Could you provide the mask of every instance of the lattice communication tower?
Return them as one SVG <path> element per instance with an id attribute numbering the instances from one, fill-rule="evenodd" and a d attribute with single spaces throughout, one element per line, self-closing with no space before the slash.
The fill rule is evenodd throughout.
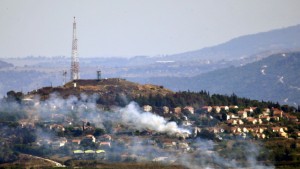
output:
<path id="1" fill-rule="evenodd" d="M 78 42 L 76 35 L 76 25 L 75 16 L 74 18 L 73 27 L 73 31 L 72 48 L 71 65 L 71 72 L 70 70 L 71 74 L 70 73 L 71 77 L 71 81 L 75 80 L 80 79 L 79 68 L 79 60 L 77 54 L 78 56 L 77 47 L 77 40 Z"/>

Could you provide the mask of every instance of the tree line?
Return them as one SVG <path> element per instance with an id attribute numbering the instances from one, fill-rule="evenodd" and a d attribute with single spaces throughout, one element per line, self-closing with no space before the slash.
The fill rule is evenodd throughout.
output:
<path id="1" fill-rule="evenodd" d="M 272 107 L 281 109 L 282 107 L 277 103 L 266 101 L 250 100 L 252 99 L 238 97 L 236 94 L 227 95 L 215 94 L 210 95 L 210 93 L 203 90 L 199 92 L 183 91 L 177 92 L 173 94 L 168 94 L 164 96 L 157 94 L 158 95 L 141 96 L 131 99 L 136 102 L 140 105 L 150 105 L 156 107 L 164 107 L 162 106 L 174 107 L 181 106 L 179 107 L 192 106 L 196 109 L 198 109 L 204 106 L 222 106 L 237 105 L 240 107 L 251 107 L 268 108 L 272 108 Z M 289 110 L 293 107 L 286 106 L 285 104 L 284 108 Z"/>

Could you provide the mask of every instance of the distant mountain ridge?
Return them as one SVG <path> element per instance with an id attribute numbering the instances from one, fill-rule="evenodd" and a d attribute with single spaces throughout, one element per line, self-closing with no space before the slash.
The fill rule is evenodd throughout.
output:
<path id="1" fill-rule="evenodd" d="M 214 46 L 205 48 L 198 50 L 172 55 L 166 56 L 165 59 L 174 60 L 178 60 L 182 59 L 189 60 L 195 60 L 199 59 L 208 60 L 233 60 L 248 57 L 255 54 L 264 52 L 269 51 L 276 51 L 274 52 L 283 51 L 291 51 L 296 49 L 300 49 L 300 25 L 298 25 L 289 27 L 255 34 L 247 35 L 235 38 L 227 42 Z"/>
<path id="2" fill-rule="evenodd" d="M 229 94 L 235 93 L 239 96 L 253 99 L 279 102 L 285 104 L 293 104 L 300 105 L 300 99 L 300 52 L 295 52 L 291 53 L 283 53 L 272 55 L 257 62 L 251 63 L 244 66 L 236 67 L 232 67 L 221 69 L 200 75 L 189 78 L 175 78 L 171 77 L 165 78 L 152 78 L 147 81 L 149 83 L 159 84 L 176 91 L 181 90 L 190 90 L 195 91 L 206 90 L 212 93 Z"/>
<path id="3" fill-rule="evenodd" d="M 8 63 L 0 60 L 0 69 L 6 68 L 13 67 L 13 64 Z"/>

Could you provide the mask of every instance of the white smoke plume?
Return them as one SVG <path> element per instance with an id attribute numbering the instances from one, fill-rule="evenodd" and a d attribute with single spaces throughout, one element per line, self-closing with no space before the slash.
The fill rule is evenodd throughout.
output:
<path id="1" fill-rule="evenodd" d="M 190 131 L 189 131 L 185 129 L 179 128 L 176 122 L 167 122 L 163 117 L 147 112 L 142 112 L 139 108 L 137 104 L 133 102 L 132 102 L 124 108 L 120 109 L 119 111 L 121 114 L 122 118 L 121 118 L 123 123 L 132 125 L 135 129 L 140 130 L 150 129 L 160 133 L 166 133 L 172 135 L 178 133 L 186 133 L 190 134 Z"/>
<path id="2" fill-rule="evenodd" d="M 169 135 L 184 133 L 190 134 L 190 131 L 179 127 L 175 122 L 168 122 L 162 117 L 149 112 L 142 112 L 138 104 L 133 101 L 124 108 L 117 108 L 112 112 L 107 112 L 100 110 L 97 106 L 96 101 L 98 97 L 97 95 L 90 96 L 82 95 L 78 98 L 74 96 L 70 96 L 67 100 L 60 97 L 56 94 L 52 94 L 49 99 L 44 102 L 36 107 L 39 113 L 38 116 L 43 117 L 52 116 L 50 115 L 55 113 L 67 115 L 71 111 L 75 110 L 79 113 L 76 114 L 82 119 L 92 122 L 97 126 L 104 127 L 103 122 L 108 121 L 114 124 L 120 124 L 129 125 L 132 129 L 139 130 L 151 130 L 160 133 L 165 133 Z"/>

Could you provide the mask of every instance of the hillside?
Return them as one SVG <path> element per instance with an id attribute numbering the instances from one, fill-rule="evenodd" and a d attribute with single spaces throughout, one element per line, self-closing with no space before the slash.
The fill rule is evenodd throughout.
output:
<path id="1" fill-rule="evenodd" d="M 189 78 L 156 78 L 148 79 L 147 83 L 151 82 L 155 84 L 160 84 L 174 90 L 190 90 L 195 91 L 206 90 L 212 93 L 230 94 L 234 93 L 240 96 L 254 99 L 276 101 L 283 103 L 294 104 L 300 104 L 300 66 L 300 52 L 295 53 L 279 54 L 272 55 L 262 60 L 239 67 L 232 67 L 221 69 L 200 75 Z"/>
<path id="2" fill-rule="evenodd" d="M 222 44 L 193 51 L 167 56 L 166 59 L 177 60 L 197 60 L 201 59 L 216 60 L 221 60 L 223 59 L 228 60 L 232 60 L 244 58 L 252 56 L 252 58 L 256 54 L 264 52 L 269 51 L 268 53 L 273 53 L 272 51 L 276 52 L 280 51 L 284 51 L 294 49 L 300 49 L 300 25 L 299 25 L 289 27 L 255 34 L 238 37 Z"/>
<path id="3" fill-rule="evenodd" d="M 10 70 L 4 70 L 0 71 L 0 97 L 5 96 L 6 93 L 11 90 L 20 91 L 25 92 L 33 90 L 40 86 L 50 85 L 49 77 L 52 77 L 50 76 L 46 76 L 46 74 L 42 72 L 31 70 L 21 71 L 9 69 Z"/>
<path id="4" fill-rule="evenodd" d="M 13 67 L 13 64 L 8 63 L 0 60 L 0 69 L 11 67 Z"/>
<path id="5" fill-rule="evenodd" d="M 299 148 L 292 148 L 299 145 L 298 130 L 299 109 L 268 102 L 261 102 L 235 96 L 211 95 L 205 91 L 197 92 L 172 92 L 160 86 L 150 85 L 142 85 L 117 78 L 97 80 L 75 80 L 60 87 L 45 87 L 26 95 L 19 92 L 9 92 L 6 98 L 0 100 L 0 133 L 3 144 L 0 148 L 0 163 L 8 163 L 0 167 L 32 167 L 44 168 L 50 166 L 74 168 L 194 168 L 273 168 L 273 165 L 296 165 L 300 163 L 298 158 Z M 121 99 L 126 99 L 135 101 L 122 106 Z M 281 152 L 289 152 L 288 157 Z M 41 98 L 34 97 L 37 93 Z M 263 115 L 270 119 L 263 119 Z M 34 99 L 27 98 L 31 95 Z M 94 97 L 95 93 L 100 97 Z M 55 97 L 59 95 L 63 97 Z"/>

